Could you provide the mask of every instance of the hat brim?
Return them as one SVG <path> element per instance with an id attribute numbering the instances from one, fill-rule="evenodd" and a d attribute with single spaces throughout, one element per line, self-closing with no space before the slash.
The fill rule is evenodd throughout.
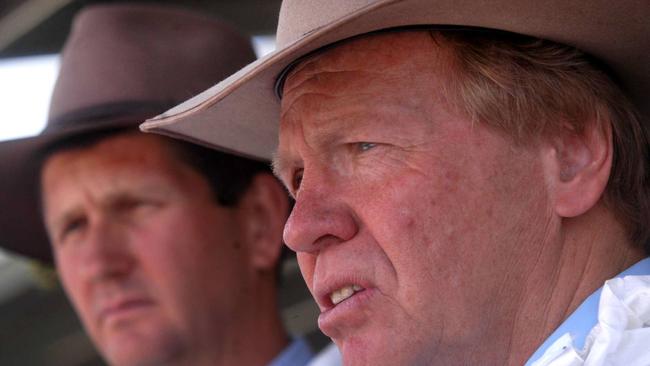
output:
<path id="1" fill-rule="evenodd" d="M 72 124 L 65 128 L 45 132 L 39 135 L 31 137 L 0 142 L 0 175 L 11 178 L 0 179 L 0 206 L 4 212 L 0 217 L 0 247 L 19 254 L 48 263 L 53 261 L 48 238 L 43 222 L 40 205 L 40 171 L 47 148 L 57 142 L 71 137 L 98 132 L 132 128 L 137 131 L 138 122 L 154 113 L 141 113 L 123 116 L 116 116 L 91 123 Z"/>
<path id="2" fill-rule="evenodd" d="M 295 41 L 250 64 L 233 75 L 193 98 L 142 124 L 141 129 L 182 139 L 232 153 L 260 159 L 270 159 L 276 149 L 280 107 L 274 88 L 277 77 L 291 62 L 313 51 L 341 40 L 383 29 L 417 25 L 449 25 L 479 27 L 509 31 L 545 39 L 573 46 L 595 56 L 609 66 L 622 87 L 640 111 L 645 124 L 650 116 L 650 108 L 645 101 L 650 92 L 650 7 L 646 2 L 627 0 L 614 3 L 605 1 L 577 1 L 555 0 L 541 2 L 532 0 L 518 1 L 505 0 L 487 1 L 431 0 L 377 1 L 304 35 Z"/>

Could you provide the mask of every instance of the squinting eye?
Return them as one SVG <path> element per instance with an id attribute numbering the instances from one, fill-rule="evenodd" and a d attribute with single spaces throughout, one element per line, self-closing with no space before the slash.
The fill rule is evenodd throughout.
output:
<path id="1" fill-rule="evenodd" d="M 69 222 L 64 225 L 59 235 L 59 241 L 61 242 L 65 241 L 66 237 L 72 234 L 76 231 L 82 229 L 85 224 L 86 226 L 87 220 L 81 216 L 80 218 L 71 219 Z"/>
<path id="2" fill-rule="evenodd" d="M 303 175 L 303 171 L 302 169 L 295 171 L 292 181 L 292 189 L 295 191 L 297 191 L 300 187 L 302 181 Z"/>
<path id="3" fill-rule="evenodd" d="M 358 149 L 363 152 L 367 151 L 377 146 L 377 144 L 369 142 L 358 142 L 357 145 Z"/>

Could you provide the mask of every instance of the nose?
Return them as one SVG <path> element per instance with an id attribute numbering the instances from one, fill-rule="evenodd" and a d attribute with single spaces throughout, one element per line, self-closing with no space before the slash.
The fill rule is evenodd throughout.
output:
<path id="1" fill-rule="evenodd" d="M 83 247 L 82 259 L 79 264 L 79 273 L 85 278 L 92 281 L 99 281 L 111 278 L 116 278 L 125 277 L 131 272 L 134 262 L 134 257 L 128 242 L 127 237 L 119 223 L 114 223 L 109 220 L 99 218 L 90 223 Z"/>
<path id="2" fill-rule="evenodd" d="M 352 212 L 345 203 L 340 190 L 337 192 L 334 185 L 327 182 L 314 180 L 310 181 L 304 175 L 302 182 L 294 207 L 285 225 L 284 234 L 284 241 L 291 249 L 297 252 L 307 252 L 312 253 L 321 250 L 326 246 L 348 241 L 354 237 L 358 230 L 358 225 Z"/>

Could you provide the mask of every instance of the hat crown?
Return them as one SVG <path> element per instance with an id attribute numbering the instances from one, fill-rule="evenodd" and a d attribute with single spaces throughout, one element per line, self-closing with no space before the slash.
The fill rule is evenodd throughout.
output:
<path id="1" fill-rule="evenodd" d="M 90 119 L 89 110 L 105 107 L 112 109 L 119 105 L 137 106 L 142 105 L 157 106 L 154 114 L 195 95 L 226 77 L 255 59 L 250 40 L 236 32 L 233 28 L 212 18 L 174 7 L 142 4 L 108 4 L 91 6 L 81 11 L 75 18 L 72 29 L 62 53 L 61 68 L 51 99 L 48 128 L 54 127 L 60 121 L 77 123 L 77 119 Z"/>
<path id="2" fill-rule="evenodd" d="M 281 7 L 278 24 L 277 33 L 277 48 L 282 48 L 298 40 L 320 28 L 333 22 L 339 21 L 348 15 L 352 14 L 365 7 L 377 3 L 389 1 L 384 0 L 334 0 L 330 1 L 314 0 L 284 0 Z"/>

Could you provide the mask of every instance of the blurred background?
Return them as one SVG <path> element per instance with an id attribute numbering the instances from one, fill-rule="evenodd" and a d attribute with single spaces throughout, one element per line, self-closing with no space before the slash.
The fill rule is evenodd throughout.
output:
<path id="1" fill-rule="evenodd" d="M 114 3 L 119 1 L 44 0 L 0 0 L 0 141 L 38 134 L 45 126 L 50 95 L 57 73 L 59 59 L 58 54 L 68 34 L 73 16 L 85 5 L 97 3 Z M 31 261 L 0 249 L 0 365 L 47 365 L 76 366 L 103 365 L 61 290 L 55 274 L 48 265 Z M 259 57 L 274 49 L 274 36 L 281 0 L 247 0 L 163 1 L 137 1 L 163 3 L 200 10 L 230 22 L 241 31 L 250 35 Z M 305 287 L 294 259 L 290 258 L 285 264 L 281 300 L 285 322 L 291 334 L 305 334 L 315 331 L 318 311 Z"/>

